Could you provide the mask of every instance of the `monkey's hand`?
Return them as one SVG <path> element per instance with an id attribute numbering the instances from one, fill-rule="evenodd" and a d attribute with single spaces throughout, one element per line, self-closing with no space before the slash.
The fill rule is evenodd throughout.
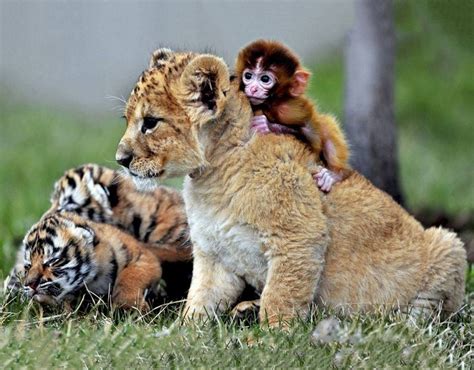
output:
<path id="1" fill-rule="evenodd" d="M 316 182 L 318 186 L 321 190 L 325 192 L 329 192 L 334 184 L 342 180 L 343 176 L 340 174 L 336 172 L 326 169 L 328 168 L 323 168 L 318 172 L 314 174 L 313 173 L 313 178 Z"/>
<path id="2" fill-rule="evenodd" d="M 262 134 L 267 134 L 271 132 L 269 126 L 270 123 L 265 115 L 257 115 L 252 118 L 251 123 L 251 129 L 256 132 Z"/>
<path id="3" fill-rule="evenodd" d="M 299 130 L 292 128 L 289 127 L 285 125 L 277 123 L 271 123 L 269 122 L 268 124 L 269 128 L 272 133 L 281 134 L 286 134 L 297 135 L 301 132 Z"/>

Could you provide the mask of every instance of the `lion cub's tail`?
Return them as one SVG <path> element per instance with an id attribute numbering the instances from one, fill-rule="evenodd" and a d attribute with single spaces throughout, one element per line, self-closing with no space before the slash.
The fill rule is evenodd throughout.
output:
<path id="1" fill-rule="evenodd" d="M 427 308 L 442 303 L 443 312 L 456 312 L 461 306 L 463 301 L 465 286 L 465 275 L 467 266 L 466 253 L 462 242 L 455 233 L 440 227 L 432 227 L 424 231 L 427 249 L 424 282 L 425 289 L 418 293 L 412 304 L 421 308 Z"/>

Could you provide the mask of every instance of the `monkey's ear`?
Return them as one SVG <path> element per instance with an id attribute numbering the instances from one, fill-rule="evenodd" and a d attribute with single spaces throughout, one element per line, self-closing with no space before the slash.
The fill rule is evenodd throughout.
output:
<path id="1" fill-rule="evenodd" d="M 297 70 L 294 75 L 293 78 L 292 86 L 290 88 L 290 94 L 295 97 L 296 97 L 304 93 L 306 89 L 309 80 L 310 74 L 308 71 L 304 70 Z"/>
<path id="2" fill-rule="evenodd" d="M 172 56 L 173 52 L 171 49 L 165 48 L 161 48 L 156 50 L 152 53 L 152 55 L 149 64 L 149 69 L 154 68 L 158 68 L 164 65 L 167 60 Z"/>
<path id="3" fill-rule="evenodd" d="M 183 95 L 183 103 L 188 111 L 192 120 L 202 122 L 217 118 L 223 110 L 226 100 L 226 95 L 230 87 L 230 80 L 228 68 L 224 61 L 219 57 L 204 54 L 197 57 L 189 63 L 182 74 L 180 82 Z"/>

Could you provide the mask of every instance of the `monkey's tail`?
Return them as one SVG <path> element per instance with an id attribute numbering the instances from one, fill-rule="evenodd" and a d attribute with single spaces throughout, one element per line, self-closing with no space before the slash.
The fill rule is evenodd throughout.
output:
<path id="1" fill-rule="evenodd" d="M 336 118 L 329 114 L 321 114 L 317 117 L 320 123 L 322 142 L 322 150 L 324 159 L 331 170 L 339 171 L 349 168 L 348 160 L 350 155 L 349 146 Z"/>

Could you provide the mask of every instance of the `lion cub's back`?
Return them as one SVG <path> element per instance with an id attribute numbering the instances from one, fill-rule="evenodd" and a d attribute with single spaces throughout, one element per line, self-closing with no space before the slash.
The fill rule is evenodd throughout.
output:
<path id="1" fill-rule="evenodd" d="M 329 303 L 341 303 L 359 302 L 363 307 L 363 302 L 374 304 L 407 304 L 416 294 L 422 285 L 423 275 L 426 270 L 426 246 L 424 228 L 389 196 L 375 187 L 366 179 L 354 171 L 345 181 L 336 185 L 323 201 L 330 224 L 331 242 L 326 255 L 326 267 L 322 277 L 320 293 L 320 299 Z"/>

